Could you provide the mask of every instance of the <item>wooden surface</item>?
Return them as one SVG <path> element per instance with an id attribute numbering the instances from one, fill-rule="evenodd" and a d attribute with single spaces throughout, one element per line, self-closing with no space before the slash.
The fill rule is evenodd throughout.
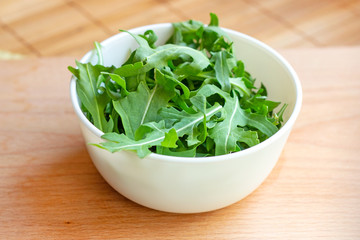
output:
<path id="1" fill-rule="evenodd" d="M 280 51 L 293 65 L 303 83 L 304 99 L 302 111 L 277 165 L 265 182 L 253 193 L 245 199 L 229 207 L 209 213 L 185 215 L 164 213 L 140 206 L 126 199 L 111 188 L 97 172 L 86 151 L 77 120 L 69 99 L 69 74 L 65 67 L 75 64 L 72 57 L 38 58 L 0 62 L 0 239 L 161 239 L 217 239 L 360 239 L 360 159 L 359 155 L 360 137 L 360 70 L 359 65 L 360 47 L 316 49 L 286 50 Z"/>
<path id="2" fill-rule="evenodd" d="M 360 51 L 360 0 L 305 0 L 301 1 L 285 0 L 131 0 L 30 0 L 0 0 L 0 59 L 24 59 L 13 61 L 0 61 L 0 239 L 175 239 L 225 239 L 360 239 L 360 71 L 359 67 Z M 209 11 L 218 14 L 221 26 L 240 31 L 257 38 L 277 49 L 292 63 L 299 75 L 303 85 L 304 99 L 302 111 L 277 165 L 265 182 L 249 197 L 229 207 L 209 213 L 185 215 L 163 213 L 140 206 L 126 199 L 112 189 L 97 172 L 87 153 L 69 97 L 69 74 L 66 68 L 91 48 L 94 41 L 101 41 L 117 33 L 118 28 L 127 29 L 147 24 L 195 19 L 207 23 Z"/>
<path id="3" fill-rule="evenodd" d="M 351 46 L 360 45 L 360 0 L 265 0 L 172 0 L 72 0 L 0 0 L 0 55 L 8 58 L 10 54 L 1 54 L 1 51 L 26 56 L 71 56 L 79 58 L 92 48 L 94 41 L 101 41 L 117 33 L 119 29 L 128 29 L 154 23 L 181 21 L 193 19 L 209 23 L 209 12 L 213 12 L 218 14 L 221 26 L 244 32 L 265 42 L 276 48 L 311 47 L 342 46 Z"/>

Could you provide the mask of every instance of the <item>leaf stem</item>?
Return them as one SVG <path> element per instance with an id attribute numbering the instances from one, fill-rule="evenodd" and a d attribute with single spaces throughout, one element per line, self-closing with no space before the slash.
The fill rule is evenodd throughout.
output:
<path id="1" fill-rule="evenodd" d="M 96 51 L 98 58 L 98 65 L 103 65 L 104 63 L 102 52 L 102 48 L 101 44 L 95 41 L 94 43 Z"/>

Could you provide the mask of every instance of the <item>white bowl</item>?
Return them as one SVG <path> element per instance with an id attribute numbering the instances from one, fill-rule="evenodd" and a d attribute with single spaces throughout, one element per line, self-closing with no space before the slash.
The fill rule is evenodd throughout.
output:
<path id="1" fill-rule="evenodd" d="M 88 151 L 97 169 L 104 178 L 114 189 L 127 198 L 137 203 L 150 208 L 168 212 L 181 213 L 196 213 L 215 210 L 228 206 L 244 198 L 256 189 L 265 179 L 269 174 L 278 160 L 289 134 L 300 111 L 302 99 L 302 93 L 301 86 L 296 73 L 287 61 L 269 46 L 251 37 L 235 31 L 224 29 L 234 42 L 234 49 L 236 57 L 244 61 L 246 69 L 256 78 L 258 83 L 263 82 L 267 88 L 269 95 L 269 99 L 289 103 L 284 116 L 285 124 L 277 133 L 263 142 L 246 150 L 226 155 L 201 158 L 173 157 L 153 153 L 143 159 L 139 158 L 134 152 L 126 151 L 112 153 L 91 145 L 87 145 Z M 128 33 L 119 33 L 102 42 L 103 49 L 104 64 L 119 66 L 126 60 L 132 50 L 136 49 L 138 45 Z M 100 138 L 103 133 L 88 121 L 83 114 L 79 106 L 79 102 L 76 92 L 76 80 L 71 78 L 70 91 L 72 103 L 80 122 L 81 129 L 86 143 L 98 143 L 105 140 Z M 154 30 L 158 36 L 160 44 L 164 43 L 172 33 L 172 24 L 166 23 L 139 27 L 129 31 L 136 34 L 142 34 L 149 29 Z M 97 63 L 96 55 L 90 51 L 80 61 Z"/>

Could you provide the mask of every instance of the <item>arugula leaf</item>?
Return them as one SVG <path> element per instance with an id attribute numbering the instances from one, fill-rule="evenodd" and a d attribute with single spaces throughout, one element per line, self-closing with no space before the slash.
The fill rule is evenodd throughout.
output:
<path id="1" fill-rule="evenodd" d="M 75 62 L 79 70 L 79 77 L 77 81 L 77 93 L 79 97 L 81 102 L 90 114 L 96 127 L 104 132 L 112 132 L 114 125 L 113 119 L 111 117 L 108 121 L 105 117 L 104 113 L 106 106 L 112 99 L 105 93 L 98 90 L 97 84 L 97 80 L 100 75 L 101 71 L 106 70 L 99 65 L 94 66 L 89 63 L 83 64 L 79 62 Z"/>
<path id="2" fill-rule="evenodd" d="M 196 155 L 196 148 L 184 149 L 179 149 L 169 148 L 158 146 L 156 149 L 156 153 L 164 155 L 172 156 L 185 157 L 195 157 Z"/>
<path id="3" fill-rule="evenodd" d="M 247 88 L 245 82 L 244 84 L 243 78 L 236 77 L 238 78 L 229 78 L 231 85 L 232 85 L 232 89 L 237 91 L 240 95 L 242 97 L 244 96 L 248 98 L 249 96 L 250 98 L 251 93 L 250 89 Z"/>
<path id="4" fill-rule="evenodd" d="M 110 81 L 110 79 L 106 79 L 105 82 L 106 89 L 108 93 L 108 94 L 113 100 L 117 100 L 121 98 L 123 94 L 125 96 L 126 96 L 130 93 L 127 90 L 126 85 L 126 81 L 120 76 L 116 74 L 107 72 L 101 72 L 102 75 L 108 75 L 111 79 L 113 82 Z"/>
<path id="5" fill-rule="evenodd" d="M 174 146 L 174 139 L 176 139 L 175 134 L 179 137 L 192 132 L 194 127 L 205 118 L 211 116 L 222 109 L 221 105 L 216 105 L 213 107 L 208 109 L 205 115 L 201 113 L 190 115 L 185 112 L 179 112 L 172 108 L 165 108 L 161 113 L 162 116 L 166 115 L 169 119 L 173 118 L 177 119 L 181 118 L 182 119 L 175 123 L 173 127 L 169 129 L 165 128 L 165 124 L 163 120 L 158 123 L 152 122 L 144 124 L 136 130 L 141 133 L 137 133 L 138 136 L 145 135 L 143 139 L 137 140 L 129 138 L 126 134 L 106 133 L 101 137 L 109 141 L 93 145 L 103 148 L 112 152 L 120 151 L 125 149 L 128 150 L 136 150 L 139 156 L 143 157 L 149 154 L 150 152 L 149 148 L 153 146 L 172 147 Z M 149 128 L 153 130 L 149 132 Z M 147 128 L 146 131 L 142 129 Z"/>
<path id="6" fill-rule="evenodd" d="M 154 53 L 155 49 L 151 48 L 147 39 L 139 35 L 132 34 L 132 33 L 125 30 L 118 30 L 121 32 L 125 32 L 131 35 L 136 41 L 139 45 L 139 47 L 133 52 L 135 53 L 131 55 L 132 62 L 136 62 L 141 61 L 147 57 L 148 56 Z"/>
<path id="7" fill-rule="evenodd" d="M 257 129 L 263 133 L 268 137 L 270 137 L 278 131 L 278 129 L 275 125 L 270 122 L 266 116 L 259 114 L 253 113 L 249 113 L 243 110 L 238 111 L 240 112 L 246 121 L 244 125 L 248 125 Z"/>
<path id="8" fill-rule="evenodd" d="M 191 61 L 188 61 L 178 68 L 179 73 L 184 74 L 195 74 L 200 72 L 210 64 L 209 60 L 203 53 L 189 47 L 185 46 L 181 46 L 172 44 L 168 44 L 160 46 L 155 49 L 151 48 L 146 40 L 130 33 L 136 40 L 140 45 L 135 54 L 134 58 L 140 61 L 144 62 L 142 67 L 139 63 L 135 63 L 138 65 L 134 65 L 119 67 L 124 69 L 115 70 L 115 74 L 116 73 L 122 76 L 131 76 L 146 72 L 156 67 L 160 68 L 168 66 L 168 61 L 181 58 L 185 55 L 189 57 Z M 123 75 L 125 71 L 127 74 Z"/>
<path id="9" fill-rule="evenodd" d="M 158 115 L 158 111 L 163 107 L 165 107 L 170 99 L 174 96 L 175 92 L 171 91 L 166 91 L 166 88 L 160 84 L 156 84 L 153 89 L 149 89 L 149 87 L 142 81 L 140 83 L 136 92 L 132 92 L 125 97 L 117 101 L 113 102 L 114 107 L 120 116 L 122 120 L 124 129 L 126 134 L 129 138 L 134 139 L 134 135 L 136 130 L 143 124 L 149 122 L 155 121 Z"/>
<path id="10" fill-rule="evenodd" d="M 230 39 L 230 37 L 220 28 L 216 26 L 206 26 L 203 31 L 201 44 L 200 49 L 204 49 L 208 51 L 209 52 L 214 52 L 219 51 L 223 49 L 229 52 L 230 53 L 232 53 L 232 43 L 227 43 Z"/>
<path id="11" fill-rule="evenodd" d="M 146 63 L 144 66 L 143 71 L 147 71 L 155 67 L 159 68 L 168 65 L 168 61 L 180 58 L 185 55 L 189 56 L 192 60 L 191 62 L 187 62 L 186 66 L 186 71 L 183 70 L 184 64 L 177 69 L 182 70 L 178 73 L 185 74 L 196 74 L 201 71 L 209 65 L 209 59 L 202 53 L 191 48 L 183 46 L 179 46 L 171 44 L 167 44 L 157 48 L 156 52 L 146 57 Z"/>
<path id="12" fill-rule="evenodd" d="M 213 59 L 215 63 L 214 68 L 217 81 L 219 82 L 221 86 L 224 91 L 229 92 L 231 88 L 230 87 L 230 79 L 229 81 L 230 75 L 230 70 L 227 62 L 227 58 L 232 57 L 228 52 L 224 51 L 221 51 L 213 53 L 212 58 Z"/>
<path id="13" fill-rule="evenodd" d="M 189 21 L 179 22 L 173 23 L 174 33 L 167 42 L 168 43 L 172 43 L 178 45 L 184 45 L 197 49 L 200 44 L 200 41 L 204 27 L 202 23 L 198 21 L 190 20 Z"/>
<path id="14" fill-rule="evenodd" d="M 178 135 L 180 137 L 186 134 L 192 133 L 193 130 L 196 125 L 201 122 L 205 119 L 209 118 L 222 109 L 222 105 L 216 104 L 215 105 L 207 109 L 204 115 L 202 112 L 193 113 L 195 114 L 190 114 L 184 111 L 179 111 L 174 108 L 165 108 L 161 109 L 160 114 L 161 117 L 167 121 L 175 121 L 175 124 L 172 126 L 175 128 Z"/>
<path id="15" fill-rule="evenodd" d="M 164 139 L 164 133 L 162 132 L 155 132 L 154 130 L 153 134 L 149 135 L 150 140 L 144 140 L 136 141 L 132 139 L 131 139 L 124 134 L 112 133 L 106 133 L 101 137 L 109 141 L 103 143 L 97 144 L 93 144 L 93 145 L 107 150 L 111 152 L 114 152 L 124 150 L 134 150 L 137 152 L 138 156 L 143 158 L 152 152 L 148 148 L 154 145 L 159 145 Z"/>
<path id="16" fill-rule="evenodd" d="M 246 135 L 244 133 L 244 129 L 238 126 L 244 126 L 248 123 L 248 119 L 244 116 L 242 111 L 239 105 L 239 102 L 235 94 L 235 98 L 231 98 L 230 96 L 226 96 L 226 102 L 224 106 L 224 111 L 225 113 L 224 120 L 218 123 L 215 127 L 210 130 L 209 135 L 212 139 L 213 138 L 216 145 L 215 151 L 215 155 L 220 155 L 230 153 L 235 151 L 237 146 L 237 142 L 243 142 L 247 143 L 250 147 L 260 142 L 259 141 L 256 132 L 248 131 Z"/>
<path id="17" fill-rule="evenodd" d="M 216 26 L 216 28 L 219 24 L 219 21 L 217 15 L 213 13 L 210 13 L 210 21 L 209 26 Z"/>
<path id="18" fill-rule="evenodd" d="M 235 151 L 236 146 L 236 142 L 241 141 L 245 143 L 251 147 L 259 142 L 256 133 L 251 133 L 252 139 L 247 138 L 241 139 L 239 134 L 239 130 L 235 131 L 238 127 L 250 126 L 257 129 L 269 137 L 273 135 L 278 130 L 276 126 L 269 121 L 265 116 L 254 113 L 248 113 L 240 107 L 240 103 L 236 94 L 232 98 L 230 94 L 225 92 L 213 85 L 206 85 L 200 89 L 197 94 L 200 94 L 206 97 L 209 97 L 215 94 L 219 95 L 225 99 L 224 110 L 225 113 L 223 117 L 224 120 L 220 122 L 209 132 L 209 136 L 213 138 L 216 144 L 216 155 L 224 154 Z"/>
<path id="19" fill-rule="evenodd" d="M 156 48 L 155 43 L 157 40 L 158 39 L 156 34 L 155 34 L 153 30 L 148 30 L 142 35 L 139 36 L 143 37 L 146 41 L 147 39 L 148 45 L 152 48 Z"/>
<path id="20" fill-rule="evenodd" d="M 160 69 L 161 74 L 163 74 L 163 75 L 169 83 L 167 85 L 171 86 L 172 85 L 175 83 L 177 85 L 179 85 L 183 92 L 183 95 L 185 99 L 188 99 L 190 96 L 190 91 L 188 87 L 180 81 L 179 76 L 172 72 L 171 72 L 170 68 L 166 67 L 162 69 Z M 171 83 L 172 82 L 174 83 Z"/>
<path id="21" fill-rule="evenodd" d="M 101 53 L 101 49 L 102 47 L 100 43 L 96 42 L 94 42 L 95 48 L 97 53 L 98 59 L 98 65 L 103 65 L 104 62 L 103 57 Z"/>
<path id="22" fill-rule="evenodd" d="M 80 107 L 84 114 L 94 125 L 105 133 L 102 137 L 105 141 L 94 145 L 112 152 L 124 150 L 136 151 L 141 158 L 153 152 L 166 155 L 189 157 L 202 157 L 227 154 L 249 148 L 271 137 L 282 125 L 286 103 L 276 112 L 280 102 L 268 100 L 266 87 L 262 84 L 258 89 L 255 85 L 256 79 L 246 70 L 245 63 L 234 57 L 231 38 L 219 27 L 219 18 L 211 12 L 209 26 L 195 20 L 173 23 L 174 32 L 165 45 L 157 46 L 157 37 L 154 31 L 148 30 L 138 36 L 124 30 L 119 30 L 130 34 L 139 45 L 130 55 L 123 65 L 117 68 L 104 66 L 100 43 L 95 42 L 95 49 L 98 56 L 98 65 L 76 63 L 77 68 L 67 67 L 76 78 L 77 91 L 80 101 Z"/>

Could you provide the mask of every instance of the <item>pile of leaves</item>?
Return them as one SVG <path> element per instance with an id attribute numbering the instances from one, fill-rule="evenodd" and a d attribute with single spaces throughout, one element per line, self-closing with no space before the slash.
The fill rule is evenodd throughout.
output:
<path id="1" fill-rule="evenodd" d="M 103 66 L 100 44 L 95 43 L 99 61 L 97 65 L 76 62 L 77 68 L 69 67 L 69 69 L 77 79 L 76 84 L 77 93 L 80 100 L 83 113 L 97 128 L 104 132 L 103 139 L 108 141 L 93 144 L 99 147 L 114 152 L 122 150 L 134 150 L 141 157 L 145 157 L 152 152 L 167 155 L 187 157 L 200 157 L 221 155 L 239 151 L 253 146 L 273 135 L 281 127 L 282 117 L 286 104 L 275 114 L 274 110 L 281 103 L 268 100 L 265 86 L 255 87 L 255 79 L 245 70 L 244 63 L 234 57 L 231 40 L 219 26 L 216 14 L 210 14 L 211 20 L 208 25 L 192 20 L 183 22 L 173 23 L 174 32 L 166 44 L 156 47 L 157 36 L 151 29 L 140 35 L 134 35 L 129 32 L 137 42 L 139 46 L 121 67 Z"/>

